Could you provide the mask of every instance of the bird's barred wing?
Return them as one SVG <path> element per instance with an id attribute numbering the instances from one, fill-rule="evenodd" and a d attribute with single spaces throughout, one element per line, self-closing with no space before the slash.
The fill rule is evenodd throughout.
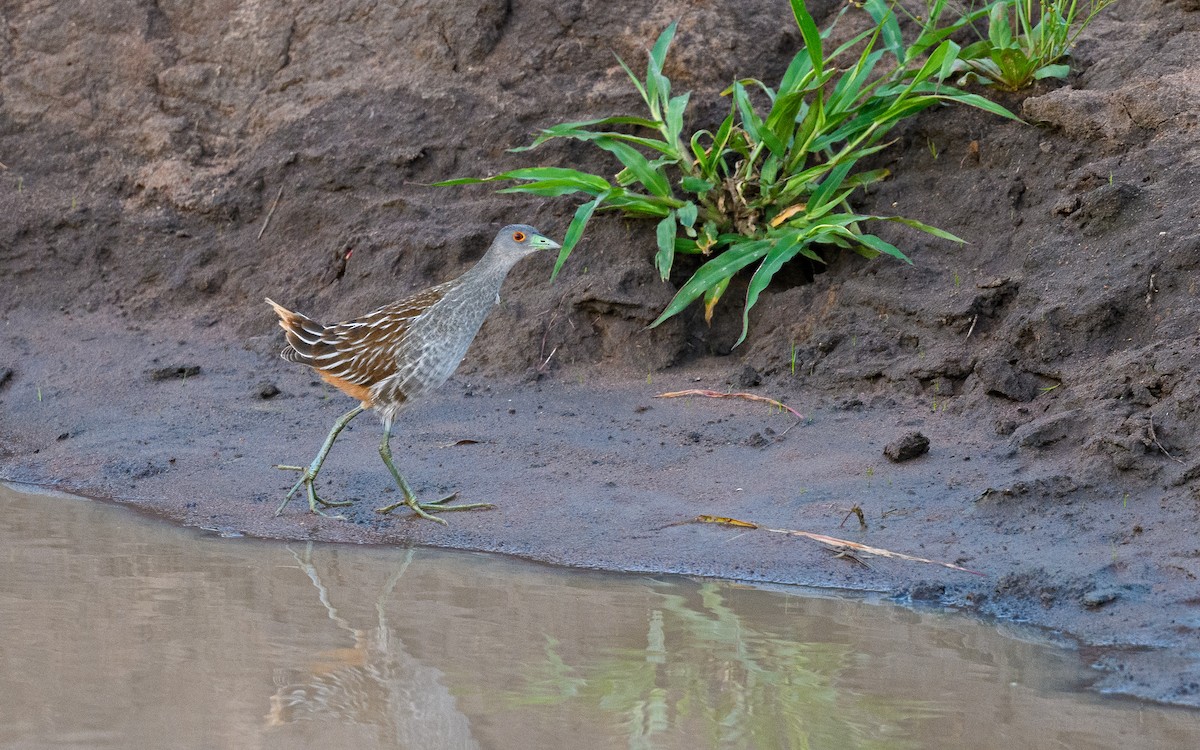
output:
<path id="1" fill-rule="evenodd" d="M 397 359 L 403 356 L 404 338 L 413 321 L 445 295 L 447 284 L 441 284 L 406 299 L 392 303 L 353 320 L 326 326 L 284 308 L 268 300 L 280 317 L 280 324 L 286 332 L 289 346 L 282 354 L 285 359 L 311 366 L 328 381 L 348 392 L 342 384 L 359 386 L 352 395 L 360 398 L 360 392 L 394 374 L 397 368 Z"/>

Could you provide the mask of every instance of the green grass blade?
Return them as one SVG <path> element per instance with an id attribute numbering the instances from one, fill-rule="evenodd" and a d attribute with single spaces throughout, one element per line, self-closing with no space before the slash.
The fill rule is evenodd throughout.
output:
<path id="1" fill-rule="evenodd" d="M 652 115 L 655 119 L 662 119 L 670 98 L 670 80 L 662 74 L 662 70 L 668 50 L 678 25 L 677 21 L 670 24 L 659 36 L 649 55 L 645 88 L 647 101 Z"/>
<path id="2" fill-rule="evenodd" d="M 797 118 L 801 108 L 805 103 L 806 91 L 791 91 L 787 93 L 782 93 L 776 98 L 766 119 L 765 126 L 781 144 L 787 144 L 792 140 L 797 124 Z"/>
<path id="3" fill-rule="evenodd" d="M 811 65 L 811 69 L 819 75 L 823 70 L 824 60 L 822 50 L 822 36 L 812 17 L 809 13 L 803 0 L 790 0 L 792 11 L 802 36 Z"/>
<path id="4" fill-rule="evenodd" d="M 666 127 L 665 139 L 667 143 L 671 144 L 672 152 L 678 160 L 677 148 L 683 129 L 683 116 L 690 97 L 690 92 L 671 98 L 668 102 L 665 121 Z"/>
<path id="5" fill-rule="evenodd" d="M 552 281 L 556 278 L 563 265 L 581 238 L 587 223 L 594 212 L 609 195 L 603 194 L 582 205 L 577 209 L 571 222 L 565 234 L 561 249 L 553 269 L 551 277 Z"/>
<path id="6" fill-rule="evenodd" d="M 622 141 L 610 138 L 602 138 L 595 141 L 598 146 L 614 154 L 636 180 L 644 186 L 651 194 L 665 198 L 671 197 L 671 189 L 668 181 L 664 174 L 656 169 L 640 152 Z"/>
<path id="7" fill-rule="evenodd" d="M 619 56 L 615 56 L 618 62 L 629 78 L 632 82 L 644 102 L 650 107 L 650 101 L 646 88 L 627 64 Z"/>
<path id="8" fill-rule="evenodd" d="M 908 62 L 908 54 L 903 41 L 898 20 L 888 0 L 866 0 L 865 8 L 876 23 L 880 32 L 884 47 L 896 57 L 898 64 L 903 65 Z"/>
<path id="9" fill-rule="evenodd" d="M 680 225 L 688 229 L 692 229 L 698 217 L 698 206 L 693 202 L 689 201 L 682 207 L 677 210 L 676 214 Z"/>
<path id="10" fill-rule="evenodd" d="M 902 224 L 940 238 L 945 239 L 960 244 L 966 244 L 966 241 L 946 231 L 909 218 L 890 216 L 864 216 L 863 219 L 869 219 L 887 221 Z"/>
<path id="11" fill-rule="evenodd" d="M 664 199 L 635 193 L 617 187 L 604 203 L 604 208 L 611 208 L 622 211 L 625 215 L 660 219 L 666 216 L 683 201 Z"/>
<path id="12" fill-rule="evenodd" d="M 1036 79 L 1055 78 L 1066 78 L 1069 74 L 1070 70 L 1070 66 L 1066 64 L 1056 64 L 1054 65 L 1047 65 L 1040 68 L 1032 76 Z"/>
<path id="13" fill-rule="evenodd" d="M 476 178 L 472 177 L 448 179 L 432 183 L 432 185 L 441 187 L 466 185 L 473 184 L 480 184 L 503 179 L 507 179 L 502 175 L 496 175 L 496 176 L 484 178 Z"/>
<path id="14" fill-rule="evenodd" d="M 521 193 L 549 197 L 558 197 L 578 192 L 583 192 L 589 195 L 595 195 L 593 191 L 581 190 L 578 185 L 561 181 L 552 180 L 550 181 L 540 181 L 502 188 L 496 190 L 496 194 L 516 194 Z"/>
<path id="15" fill-rule="evenodd" d="M 757 302 L 761 292 L 767 288 L 772 278 L 782 267 L 804 248 L 808 241 L 800 232 L 786 234 L 776 240 L 753 275 L 748 286 L 743 314 L 743 326 L 741 334 L 733 347 L 740 345 L 747 336 L 749 328 L 749 312 Z"/>
<path id="16" fill-rule="evenodd" d="M 998 2 L 992 6 L 989 20 L 988 35 L 992 46 L 996 49 L 1007 49 L 1012 43 L 1012 33 L 1009 21 L 1009 15 L 1010 3 Z"/>
<path id="17" fill-rule="evenodd" d="M 886 254 L 912 265 L 912 261 L 902 252 L 898 248 L 874 235 L 866 234 L 854 235 L 855 240 L 876 252 Z"/>
<path id="18" fill-rule="evenodd" d="M 889 177 L 891 173 L 889 169 L 881 168 L 882 169 L 871 170 L 850 175 L 843 183 L 847 186 L 860 187 L 880 182 Z"/>
<path id="19" fill-rule="evenodd" d="M 780 81 L 779 88 L 779 95 L 800 90 L 805 87 L 804 81 L 812 79 L 813 73 L 812 61 L 804 50 L 794 56 Z"/>
<path id="20" fill-rule="evenodd" d="M 673 265 L 677 230 L 676 214 L 673 210 L 668 216 L 659 222 L 656 231 L 658 250 L 655 256 L 655 265 L 658 270 L 663 281 L 668 280 Z"/>
<path id="21" fill-rule="evenodd" d="M 762 240 L 748 241 L 744 237 L 736 236 L 738 243 L 733 245 L 700 267 L 686 283 L 679 290 L 665 309 L 650 327 L 655 327 L 681 311 L 712 287 L 733 276 L 737 271 L 762 257 L 768 252 L 771 243 Z"/>
<path id="22" fill-rule="evenodd" d="M 826 205 L 837 190 L 841 187 L 843 182 L 855 163 L 854 159 L 848 159 L 834 166 L 827 175 L 812 193 L 808 202 L 810 214 L 820 212 L 824 207 L 827 211 Z"/>

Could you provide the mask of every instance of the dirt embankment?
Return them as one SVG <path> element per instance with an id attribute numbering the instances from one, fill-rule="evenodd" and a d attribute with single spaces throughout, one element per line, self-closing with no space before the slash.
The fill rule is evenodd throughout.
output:
<path id="1" fill-rule="evenodd" d="M 915 600 L 948 602 L 1070 631 L 1092 645 L 1107 688 L 1192 705 L 1199 703 L 1200 447 L 1200 293 L 1199 17 L 1193 3 L 1121 0 L 1088 30 L 1074 52 L 1072 79 L 1003 101 L 1032 123 L 1025 126 L 960 108 L 927 112 L 895 132 L 900 141 L 879 159 L 895 176 L 860 199 L 863 211 L 914 216 L 968 239 L 963 249 L 912 233 L 885 234 L 914 258 L 914 265 L 840 257 L 810 283 L 782 277 L 754 308 L 752 337 L 731 355 L 740 311 L 720 310 L 711 330 L 693 314 L 645 331 L 674 290 L 652 271 L 653 227 L 602 216 L 556 283 L 548 284 L 549 257 L 519 265 L 458 378 L 437 398 L 409 412 L 395 451 L 419 488 L 495 499 L 498 510 L 455 517 L 449 530 L 369 511 L 387 492 L 373 425 L 363 418 L 336 448 L 326 492 L 360 500 L 347 524 L 272 509 L 288 482 L 270 463 L 305 461 L 345 402 L 274 356 L 280 344 L 264 295 L 326 319 L 343 319 L 460 272 L 480 255 L 497 225 L 520 220 L 561 235 L 573 205 L 426 185 L 443 177 L 485 174 L 529 162 L 505 151 L 542 125 L 637 110 L 638 101 L 612 54 L 637 63 L 663 25 L 681 19 L 668 70 L 677 89 L 695 91 L 688 125 L 710 128 L 729 106 L 716 94 L 736 76 L 778 77 L 800 42 L 783 3 L 628 2 L 618 14 L 602 2 L 415 2 L 396 9 L 369 2 L 198 4 L 129 1 L 79 4 L 7 3 L 0 16 L 0 478 L 45 482 L 134 503 L 184 522 L 280 537 L 424 543 L 506 551 L 561 563 L 873 588 Z M 682 523 L 700 513 L 734 516 L 960 563 L 987 578 L 877 560 L 868 570 L 795 540 Z M 757 392 L 785 400 L 810 416 L 803 426 L 739 402 L 653 401 L 656 392 L 694 386 Z M 550 144 L 531 158 L 611 173 L 616 167 L 580 145 Z M 884 444 L 917 429 L 932 441 L 928 455 L 897 465 L 882 457 Z M 853 504 L 863 509 L 867 527 L 841 523 Z M 839 6 L 810 3 L 819 21 Z"/>

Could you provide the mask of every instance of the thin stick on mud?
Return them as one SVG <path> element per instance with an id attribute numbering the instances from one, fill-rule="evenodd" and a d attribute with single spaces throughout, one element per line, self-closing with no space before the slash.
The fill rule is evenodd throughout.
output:
<path id="1" fill-rule="evenodd" d="M 795 416 L 801 421 L 806 420 L 805 416 L 794 409 L 777 400 L 766 397 L 744 392 L 726 393 L 705 389 L 690 389 L 686 390 L 659 394 L 654 398 L 674 398 L 691 396 L 713 398 L 738 398 L 751 401 L 766 403 L 782 410 L 786 410 Z"/>
<path id="2" fill-rule="evenodd" d="M 1159 440 L 1156 434 L 1153 418 L 1153 414 L 1149 414 L 1149 427 L 1148 434 L 1150 438 L 1165 456 L 1181 465 L 1185 462 L 1169 453 Z"/>
<path id="3" fill-rule="evenodd" d="M 261 240 L 270 222 L 272 217 L 278 206 L 281 198 L 284 187 L 281 186 L 274 201 L 269 210 L 266 216 L 263 224 L 255 241 Z"/>
<path id="4" fill-rule="evenodd" d="M 701 515 L 694 519 L 698 522 L 726 525 L 744 529 L 760 529 L 767 532 L 809 538 L 839 552 L 859 553 L 936 565 L 983 577 L 984 574 L 955 564 L 923 558 L 865 545 L 817 533 L 800 530 L 767 528 L 756 523 L 732 518 L 707 515 Z"/>

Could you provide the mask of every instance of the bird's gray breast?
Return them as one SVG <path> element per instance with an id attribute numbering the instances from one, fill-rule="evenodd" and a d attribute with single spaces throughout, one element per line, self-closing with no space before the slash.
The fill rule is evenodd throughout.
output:
<path id="1" fill-rule="evenodd" d="M 453 289 L 413 322 L 397 355 L 398 362 L 396 383 L 408 400 L 441 386 L 459 366 L 487 316 L 498 300 L 498 290 L 464 289 Z"/>

